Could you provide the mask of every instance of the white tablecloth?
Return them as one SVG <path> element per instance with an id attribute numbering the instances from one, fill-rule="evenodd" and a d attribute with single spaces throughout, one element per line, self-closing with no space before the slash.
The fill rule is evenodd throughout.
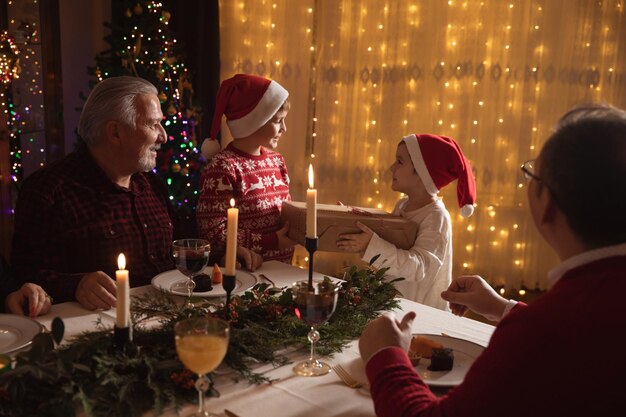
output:
<path id="1" fill-rule="evenodd" d="M 278 381 L 258 386 L 250 385 L 244 381 L 235 383 L 227 372 L 217 377 L 216 382 L 221 398 L 208 398 L 206 405 L 209 410 L 219 414 L 226 408 L 244 417 L 262 417 L 293 416 L 303 417 L 334 416 L 375 416 L 373 406 L 367 389 L 352 389 L 343 384 L 334 373 L 319 377 L 299 377 L 294 374 L 290 364 L 273 370 L 269 364 L 255 369 Z M 493 326 L 473 320 L 461 317 L 407 300 L 402 298 L 400 316 L 403 312 L 416 311 L 417 317 L 413 324 L 414 333 L 438 334 L 443 333 L 486 346 L 493 331 Z M 53 317 L 62 317 L 66 327 L 66 341 L 76 334 L 94 329 L 96 321 L 100 320 L 103 325 L 113 327 L 115 320 L 115 310 L 93 312 L 85 310 L 76 303 L 65 303 L 52 306 L 51 312 L 37 319 L 49 328 Z M 278 286 L 290 286 L 294 281 L 307 279 L 308 271 L 277 262 L 263 263 L 262 268 L 255 272 L 256 277 L 261 273 L 267 276 Z M 357 380 L 366 381 L 363 364 L 358 353 L 357 341 L 354 341 L 347 349 L 331 358 L 323 358 L 330 364 L 341 363 Z M 295 362 L 306 359 L 309 351 L 304 349 L 288 355 Z M 131 293 L 136 294 L 155 290 L 149 286 L 132 289 Z M 190 414 L 196 406 L 191 404 L 182 411 L 181 415 Z M 176 416 L 175 410 L 168 410 L 165 415 Z"/>

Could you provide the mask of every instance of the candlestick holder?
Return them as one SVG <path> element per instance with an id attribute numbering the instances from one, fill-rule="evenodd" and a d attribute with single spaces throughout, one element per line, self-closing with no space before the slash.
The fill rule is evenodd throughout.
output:
<path id="1" fill-rule="evenodd" d="M 308 286 L 310 291 L 314 290 L 313 289 L 313 260 L 314 254 L 318 247 L 318 237 L 311 238 L 309 237 L 305 237 L 305 247 L 309 254 L 309 265 Z"/>
<path id="2" fill-rule="evenodd" d="M 114 345 L 117 350 L 125 351 L 125 352 L 129 349 L 132 344 L 132 326 L 124 327 L 119 327 L 115 326 L 114 328 L 113 337 Z"/>
<path id="3" fill-rule="evenodd" d="M 235 289 L 236 283 L 236 275 L 228 275 L 224 274 L 223 277 L 222 285 L 224 289 L 226 292 L 226 303 L 225 305 L 227 309 L 229 304 L 230 304 L 231 292 Z"/>

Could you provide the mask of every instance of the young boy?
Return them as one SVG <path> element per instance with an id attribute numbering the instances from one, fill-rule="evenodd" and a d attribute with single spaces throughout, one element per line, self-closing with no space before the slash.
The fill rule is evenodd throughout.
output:
<path id="1" fill-rule="evenodd" d="M 440 297 L 441 292 L 448 288 L 451 281 L 452 263 L 451 223 L 450 216 L 443 202 L 437 195 L 439 190 L 454 180 L 458 180 L 457 187 L 457 195 L 462 216 L 467 217 L 473 213 L 473 205 L 475 198 L 475 183 L 469 162 L 463 154 L 458 144 L 451 138 L 426 134 L 405 136 L 397 147 L 396 160 L 390 169 L 392 174 L 392 190 L 404 193 L 407 196 L 399 200 L 392 213 L 419 224 L 418 235 L 412 248 L 408 250 L 399 249 L 393 244 L 382 239 L 366 226 L 358 222 L 361 233 L 340 235 L 337 245 L 346 251 L 361 252 L 363 260 L 368 261 L 376 255 L 381 255 L 373 265 L 377 267 L 389 267 L 388 275 L 406 278 L 396 284 L 398 289 L 406 298 L 444 310 L 449 310 L 447 302 Z"/>
<path id="2" fill-rule="evenodd" d="M 291 262 L 294 242 L 286 237 L 288 225 L 280 226 L 280 215 L 282 202 L 291 200 L 289 192 L 289 178 L 284 158 L 274 150 L 286 129 L 285 118 L 289 109 L 288 92 L 277 82 L 253 75 L 238 74 L 233 77 L 223 81 L 218 92 L 210 137 L 215 139 L 220 129 L 222 115 L 226 116 L 229 128 L 234 139 L 228 146 L 211 158 L 201 177 L 199 201 L 197 207 L 197 222 L 200 236 L 211 241 L 212 260 L 220 261 L 225 253 L 227 210 L 233 197 L 239 210 L 237 259 L 249 270 L 256 270 L 265 259 Z"/>

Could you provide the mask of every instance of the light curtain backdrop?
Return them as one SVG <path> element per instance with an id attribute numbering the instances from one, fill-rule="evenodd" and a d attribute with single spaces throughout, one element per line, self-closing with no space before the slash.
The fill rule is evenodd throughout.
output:
<path id="1" fill-rule="evenodd" d="M 460 217 L 453 183 L 441 193 L 453 219 L 454 275 L 468 273 L 484 275 L 493 285 L 516 291 L 523 288 L 547 288 L 546 272 L 559 262 L 535 230 L 527 209 L 525 183 L 519 168 L 523 162 L 536 156 L 559 116 L 577 103 L 603 101 L 626 107 L 626 31 L 623 0 L 485 0 L 481 1 L 285 0 L 221 0 L 220 7 L 221 53 L 222 80 L 240 71 L 274 78 L 291 92 L 292 108 L 287 119 L 288 131 L 277 149 L 286 157 L 291 176 L 291 192 L 295 200 L 304 200 L 306 185 L 306 168 L 311 161 L 315 168 L 319 202 L 328 203 L 342 201 L 348 204 L 391 210 L 400 195 L 390 190 L 389 166 L 393 161 L 397 143 L 405 134 L 427 132 L 455 137 L 473 165 L 478 189 L 476 213 L 469 220 Z"/>

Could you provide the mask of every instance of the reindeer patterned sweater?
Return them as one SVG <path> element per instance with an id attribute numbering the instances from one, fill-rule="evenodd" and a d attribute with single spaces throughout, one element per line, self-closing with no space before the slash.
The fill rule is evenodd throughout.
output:
<path id="1" fill-rule="evenodd" d="M 213 157 L 203 172 L 200 183 L 200 193 L 197 209 L 197 221 L 200 237 L 211 241 L 211 258 L 215 261 L 221 260 L 225 252 L 227 217 L 227 209 L 230 205 L 230 199 L 234 198 L 239 211 L 238 236 L 238 244 L 261 254 L 264 260 L 277 260 L 290 263 L 293 249 L 279 250 L 276 231 L 280 229 L 280 214 L 283 201 L 290 201 L 288 173 L 284 159 L 280 154 L 262 147 L 260 156 L 250 155 L 236 148 L 230 143 L 227 147 Z"/>

